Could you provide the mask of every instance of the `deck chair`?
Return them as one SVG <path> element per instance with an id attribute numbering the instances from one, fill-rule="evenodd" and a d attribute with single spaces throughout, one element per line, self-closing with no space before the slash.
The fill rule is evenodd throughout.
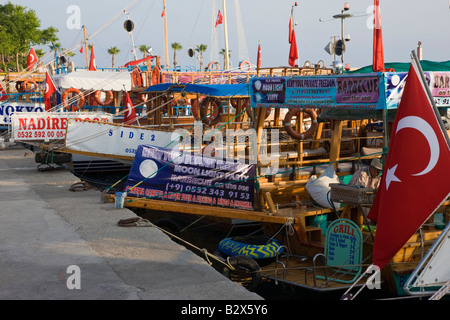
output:
<path id="1" fill-rule="evenodd" d="M 314 270 L 316 269 L 316 260 L 320 258 L 324 259 L 325 261 L 326 270 L 331 269 L 336 277 L 328 277 L 326 271 L 325 276 L 316 275 L 317 278 L 344 283 L 353 283 L 361 273 L 362 269 L 361 260 L 362 260 L 363 242 L 362 234 L 360 229 L 353 221 L 346 219 L 337 219 L 328 226 L 325 239 L 325 247 L 324 254 L 319 253 L 313 258 Z M 354 277 L 350 278 L 349 279 L 349 275 Z"/>

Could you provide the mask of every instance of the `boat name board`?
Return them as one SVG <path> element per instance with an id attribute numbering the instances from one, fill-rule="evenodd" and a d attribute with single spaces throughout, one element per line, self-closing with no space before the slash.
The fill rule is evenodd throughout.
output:
<path id="1" fill-rule="evenodd" d="M 18 113 L 44 112 L 45 110 L 44 104 L 28 102 L 7 102 L 9 103 L 4 103 L 0 105 L 0 125 L 9 125 L 12 121 L 11 116 Z"/>
<path id="2" fill-rule="evenodd" d="M 71 119 L 78 122 L 89 120 L 108 122 L 113 122 L 113 115 L 111 114 L 100 112 L 85 112 L 81 113 L 73 112 L 68 113 L 56 112 L 32 112 L 30 113 L 17 113 L 11 116 L 12 137 L 16 140 L 38 140 L 46 141 L 58 139 L 64 139 L 69 120 Z"/>

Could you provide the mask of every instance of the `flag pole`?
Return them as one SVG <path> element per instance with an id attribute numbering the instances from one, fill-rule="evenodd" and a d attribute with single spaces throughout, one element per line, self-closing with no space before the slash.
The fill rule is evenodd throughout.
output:
<path id="1" fill-rule="evenodd" d="M 414 61 L 417 66 L 422 82 L 425 87 L 426 91 L 436 117 L 443 134 L 448 146 L 450 147 L 450 140 L 440 114 L 438 110 L 433 97 L 430 89 L 426 80 L 426 78 L 423 71 L 415 50 L 412 50 L 411 55 L 412 60 Z"/>

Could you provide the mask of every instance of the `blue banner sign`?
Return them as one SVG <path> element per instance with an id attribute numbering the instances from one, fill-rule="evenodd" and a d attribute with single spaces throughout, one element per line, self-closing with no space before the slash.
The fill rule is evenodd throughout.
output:
<path id="1" fill-rule="evenodd" d="M 129 196 L 146 197 L 153 199 L 174 201 L 224 207 L 253 210 L 254 194 L 254 179 L 256 170 L 255 165 L 244 164 L 237 162 L 228 162 L 189 153 L 183 153 L 169 149 L 148 145 L 139 145 L 126 185 L 125 190 Z"/>

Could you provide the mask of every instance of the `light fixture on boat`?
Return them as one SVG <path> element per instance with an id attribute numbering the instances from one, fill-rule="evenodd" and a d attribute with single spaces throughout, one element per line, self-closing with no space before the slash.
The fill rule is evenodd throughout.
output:
<path id="1" fill-rule="evenodd" d="M 343 69 L 343 63 L 339 61 L 335 60 L 337 61 L 333 61 L 332 66 L 336 74 L 337 73 L 341 73 Z"/>
<path id="2" fill-rule="evenodd" d="M 347 2 L 345 3 L 344 4 L 344 10 L 346 11 L 350 9 L 350 6 L 348 2 Z"/>

